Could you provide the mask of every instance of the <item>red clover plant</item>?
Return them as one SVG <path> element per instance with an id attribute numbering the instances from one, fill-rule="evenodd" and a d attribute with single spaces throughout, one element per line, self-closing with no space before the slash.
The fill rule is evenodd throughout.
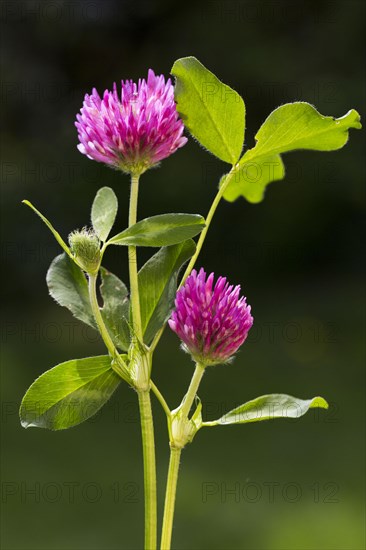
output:
<path id="1" fill-rule="evenodd" d="M 327 402 L 320 396 L 304 400 L 282 394 L 264 395 L 241 405 L 215 421 L 205 422 L 201 414 L 202 405 L 197 395 L 203 373 L 213 365 L 229 362 L 245 340 L 253 323 L 251 309 L 238 286 L 231 286 L 224 276 L 207 275 L 203 268 L 197 272 L 194 268 L 218 204 L 222 198 L 231 202 L 241 196 L 251 203 L 261 202 L 268 183 L 284 178 L 285 172 L 281 154 L 297 149 L 328 151 L 339 149 L 347 143 L 349 128 L 361 128 L 358 113 L 353 109 L 339 119 L 320 115 L 311 104 L 300 102 L 282 105 L 270 114 L 257 133 L 255 146 L 242 154 L 245 126 L 245 107 L 242 98 L 233 90 L 221 82 L 194 57 L 186 57 L 175 62 L 171 71 L 176 80 L 175 84 L 150 70 L 146 81 L 121 81 L 121 92 L 116 85 L 101 96 L 95 89 L 85 99 L 76 123 L 81 154 L 131 175 L 131 186 L 128 228 L 109 238 L 118 210 L 117 198 L 112 188 L 104 187 L 97 192 L 91 211 L 91 227 L 71 232 L 67 244 L 44 216 L 28 201 L 23 201 L 41 217 L 64 251 L 53 260 L 46 276 L 50 295 L 77 318 L 100 332 L 106 348 L 106 355 L 67 361 L 42 374 L 29 388 L 21 404 L 20 414 L 22 426 L 62 430 L 77 425 L 96 413 L 109 399 L 122 381 L 134 388 L 139 400 L 144 467 L 145 523 L 145 549 L 157 549 L 157 501 L 154 432 L 150 396 L 152 391 L 166 413 L 170 448 L 170 458 L 161 541 L 161 550 L 170 550 L 176 491 L 181 451 L 195 436 L 200 429 L 220 425 L 241 424 L 283 417 L 297 418 L 313 407 L 328 408 Z M 205 149 L 232 167 L 221 179 L 217 194 L 206 216 L 182 213 L 163 214 L 137 221 L 139 178 L 146 171 L 185 145 L 184 126 Z M 196 365 L 190 385 L 179 406 L 172 411 L 152 379 L 153 354 L 167 322 L 182 342 L 182 346 Z M 129 291 L 121 280 L 102 266 L 108 246 L 128 247 Z M 160 249 L 138 270 L 137 249 L 141 246 Z M 187 266 L 177 288 L 181 267 L 188 262 Z M 101 307 L 97 298 L 97 285 L 100 280 L 99 290 L 103 302 Z"/>

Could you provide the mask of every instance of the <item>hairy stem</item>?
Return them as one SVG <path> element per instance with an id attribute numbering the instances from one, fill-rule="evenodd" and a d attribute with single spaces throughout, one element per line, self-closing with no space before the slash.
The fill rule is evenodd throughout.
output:
<path id="1" fill-rule="evenodd" d="M 155 550 L 157 546 L 157 510 L 156 475 L 155 452 L 154 431 L 150 395 L 149 391 L 138 392 L 141 426 L 143 452 L 144 474 L 145 521 L 145 550 Z"/>
<path id="2" fill-rule="evenodd" d="M 181 447 L 175 447 L 172 440 L 170 446 L 171 447 L 169 467 L 167 481 L 165 500 L 161 545 L 161 550 L 170 550 L 176 495 L 181 451 Z M 204 365 L 197 363 L 196 367 L 187 392 L 179 408 L 182 419 L 187 420 L 205 369 Z"/>
<path id="3" fill-rule="evenodd" d="M 180 408 L 180 413 L 183 418 L 188 418 L 189 413 L 196 395 L 203 375 L 206 368 L 201 363 L 197 363 L 194 373 L 192 378 L 187 392 L 183 400 L 182 404 Z"/>
<path id="4" fill-rule="evenodd" d="M 175 506 L 176 493 L 178 477 L 181 452 L 181 448 L 172 448 L 171 450 L 170 457 L 166 491 L 164 513 L 161 543 L 161 550 L 170 550 Z"/>
<path id="5" fill-rule="evenodd" d="M 156 474 L 154 430 L 151 403 L 149 389 L 145 390 L 138 390 L 140 417 L 142 438 L 144 473 L 145 528 L 145 550 L 155 550 L 157 543 L 157 507 Z M 135 246 L 129 246 L 128 250 L 131 305 L 134 336 L 142 343 L 143 339 L 138 281 L 137 255 Z M 139 181 L 139 174 L 131 174 L 131 186 L 129 212 L 129 228 L 137 222 L 137 212 Z"/>
<path id="6" fill-rule="evenodd" d="M 150 381 L 150 385 L 151 389 L 157 398 L 161 405 L 168 418 L 170 418 L 171 414 L 171 412 L 168 405 L 163 396 L 157 387 L 151 379 Z"/>
<path id="7" fill-rule="evenodd" d="M 106 327 L 102 316 L 100 310 L 99 305 L 97 299 L 96 291 L 96 287 L 97 275 L 89 275 L 89 282 L 88 286 L 89 294 L 89 298 L 95 320 L 104 343 L 108 351 L 111 356 L 116 362 L 115 370 L 126 380 L 128 380 L 128 373 L 126 365 L 120 357 L 118 352 L 108 331 Z"/>
<path id="8" fill-rule="evenodd" d="M 195 254 L 192 257 L 187 267 L 180 283 L 180 287 L 182 285 L 194 267 L 203 245 L 213 217 L 227 187 L 235 175 L 235 165 L 227 175 L 225 179 L 222 183 L 212 203 L 209 211 L 206 218 L 205 223 L 205 227 L 201 233 L 198 241 Z"/>
<path id="9" fill-rule="evenodd" d="M 235 170 L 236 167 L 234 165 L 230 172 L 227 174 L 225 179 L 222 183 L 212 203 L 206 218 L 205 223 L 205 227 L 201 233 L 196 247 L 196 252 L 192 257 L 185 271 L 180 283 L 179 287 L 182 286 L 194 267 L 199 255 L 203 245 L 209 229 L 211 223 L 214 215 L 219 204 L 222 198 L 224 193 L 232 179 L 236 175 Z M 158 332 L 155 336 L 153 341 L 151 345 L 151 350 L 154 351 L 165 329 L 165 324 Z"/>
<path id="10" fill-rule="evenodd" d="M 138 280 L 137 259 L 136 246 L 128 246 L 129 269 L 130 285 L 131 304 L 133 324 L 134 331 L 137 338 L 142 342 L 142 331 L 141 316 L 139 295 L 138 286 Z M 133 175 L 131 177 L 131 190 L 130 194 L 129 217 L 128 223 L 130 227 L 136 223 L 137 217 L 138 189 L 139 191 L 139 175 Z"/>
<path id="11" fill-rule="evenodd" d="M 88 284 L 89 292 L 89 298 L 94 316 L 99 330 L 103 340 L 111 356 L 114 357 L 116 353 L 116 349 L 103 320 L 99 307 L 96 294 L 96 287 L 97 275 L 89 275 L 89 286 Z"/>

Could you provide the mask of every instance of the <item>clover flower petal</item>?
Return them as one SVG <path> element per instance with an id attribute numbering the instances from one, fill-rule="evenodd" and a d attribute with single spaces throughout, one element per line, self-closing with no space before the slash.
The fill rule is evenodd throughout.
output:
<path id="1" fill-rule="evenodd" d="M 172 154 L 187 142 L 187 138 L 183 136 L 184 126 L 178 115 L 174 99 L 174 88 L 169 78 L 166 82 L 163 75 L 157 76 L 150 68 L 147 80 L 141 78 L 137 84 L 131 80 L 121 81 L 121 90 L 120 95 L 115 82 L 112 91 L 106 90 L 101 98 L 95 87 L 90 95 L 86 94 L 83 105 L 75 123 L 78 133 L 79 143 L 78 148 L 81 153 L 93 160 L 101 162 L 129 173 L 140 174 Z"/>
<path id="2" fill-rule="evenodd" d="M 214 274 L 212 273 L 207 277 L 206 273 L 202 268 L 198 273 L 194 269 L 176 295 L 175 308 L 168 323 L 170 327 L 181 339 L 184 349 L 190 353 L 195 361 L 208 365 L 227 362 L 244 342 L 253 323 L 253 318 L 251 314 L 251 307 L 247 305 L 245 296 L 240 297 L 240 286 L 230 285 L 225 277 L 219 277 L 214 286 Z"/>

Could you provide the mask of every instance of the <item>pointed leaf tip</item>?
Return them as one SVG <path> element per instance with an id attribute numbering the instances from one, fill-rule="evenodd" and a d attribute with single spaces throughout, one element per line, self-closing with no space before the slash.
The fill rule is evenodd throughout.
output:
<path id="1" fill-rule="evenodd" d="M 71 252 L 69 248 L 60 235 L 55 229 L 48 219 L 29 201 L 27 200 L 23 200 L 22 203 L 25 204 L 31 208 L 40 218 L 45 224 L 51 232 L 64 251 L 66 252 L 69 257 L 73 259 L 72 253 Z"/>

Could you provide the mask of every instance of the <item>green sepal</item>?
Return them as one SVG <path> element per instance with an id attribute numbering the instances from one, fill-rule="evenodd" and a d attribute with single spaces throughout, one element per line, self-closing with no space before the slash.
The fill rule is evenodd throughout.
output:
<path id="1" fill-rule="evenodd" d="M 185 445 L 192 442 L 196 434 L 202 426 L 202 404 L 199 397 L 195 395 L 195 403 L 196 407 L 190 419 L 182 415 L 182 404 L 176 409 L 172 411 L 170 416 L 168 419 L 168 429 L 170 437 L 170 445 L 175 448 L 184 448 Z"/>

